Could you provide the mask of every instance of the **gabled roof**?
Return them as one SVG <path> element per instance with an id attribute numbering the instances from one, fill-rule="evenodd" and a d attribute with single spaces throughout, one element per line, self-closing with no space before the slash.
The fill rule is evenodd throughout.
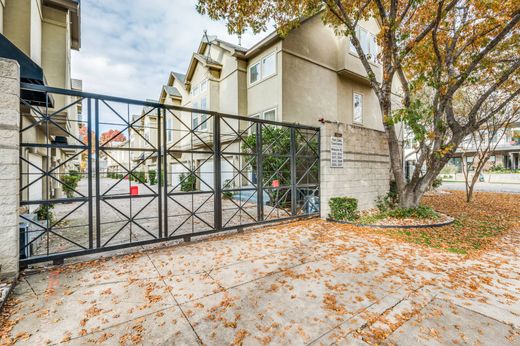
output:
<path id="1" fill-rule="evenodd" d="M 173 97 L 181 98 L 182 96 L 182 95 L 176 87 L 170 86 L 164 85 L 166 86 L 163 86 L 164 91 L 170 96 Z"/>
<path id="2" fill-rule="evenodd" d="M 185 81 L 190 82 L 196 67 L 197 63 L 201 63 L 205 66 L 215 69 L 221 69 L 222 65 L 217 61 L 213 60 L 212 58 L 205 55 L 208 45 L 215 45 L 224 49 L 228 51 L 233 54 L 243 55 L 247 52 L 247 48 L 237 45 L 233 44 L 217 38 L 217 36 L 211 35 L 209 36 L 203 35 L 196 53 L 193 54 L 186 76 Z"/>
<path id="3" fill-rule="evenodd" d="M 216 44 L 217 43 L 221 46 L 226 46 L 236 51 L 242 52 L 243 53 L 247 52 L 248 49 L 244 47 L 227 42 L 217 38 L 215 40 Z"/>
<path id="4" fill-rule="evenodd" d="M 159 99 L 159 103 L 164 103 L 166 99 L 166 96 L 170 96 L 170 97 L 178 99 L 182 99 L 182 94 L 178 88 L 174 86 L 176 80 L 178 81 L 180 86 L 184 89 L 185 75 L 178 72 L 172 71 L 169 76 L 167 84 L 162 87 Z"/>
<path id="5" fill-rule="evenodd" d="M 195 69 L 198 63 L 200 63 L 205 67 L 216 70 L 221 70 L 222 68 L 222 64 L 208 56 L 205 56 L 199 53 L 194 53 L 191 60 L 186 76 L 186 83 L 189 83 L 191 80 L 195 71 Z"/>
<path id="6" fill-rule="evenodd" d="M 181 73 L 175 72 L 172 71 L 171 74 L 178 80 L 179 80 L 180 83 L 184 83 L 186 75 Z"/>

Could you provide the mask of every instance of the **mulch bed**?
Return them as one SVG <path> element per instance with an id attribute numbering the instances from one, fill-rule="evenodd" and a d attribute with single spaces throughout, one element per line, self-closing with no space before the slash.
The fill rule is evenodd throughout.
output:
<path id="1" fill-rule="evenodd" d="M 348 224 L 354 225 L 360 227 L 385 228 L 394 229 L 404 229 L 425 228 L 429 228 L 442 227 L 450 225 L 454 223 L 455 219 L 439 212 L 439 218 L 435 219 L 428 219 L 406 218 L 396 218 L 388 217 L 374 222 L 369 224 L 344 221 L 338 221 L 329 219 L 328 221 L 339 223 Z"/>

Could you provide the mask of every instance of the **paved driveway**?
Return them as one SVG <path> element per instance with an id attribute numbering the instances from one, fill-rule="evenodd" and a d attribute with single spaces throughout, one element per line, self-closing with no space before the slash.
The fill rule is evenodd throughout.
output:
<path id="1" fill-rule="evenodd" d="M 520 345 L 520 231 L 513 232 L 501 241 L 500 251 L 469 258 L 403 243 L 347 226 L 341 226 L 317 220 L 284 225 L 183 245 L 57 268 L 22 277 L 4 313 L 1 329 L 2 342 L 15 341 L 22 345 L 62 344 L 69 345 L 100 344 L 193 345 L 200 343 L 211 345 L 237 344 L 254 345 L 301 345 L 382 343 L 404 345 Z"/>

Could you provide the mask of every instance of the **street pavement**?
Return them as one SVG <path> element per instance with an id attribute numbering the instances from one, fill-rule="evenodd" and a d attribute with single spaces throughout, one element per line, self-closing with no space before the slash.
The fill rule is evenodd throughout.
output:
<path id="1" fill-rule="evenodd" d="M 477 182 L 475 186 L 475 191 L 493 192 L 510 193 L 520 193 L 520 184 L 506 183 L 497 183 Z M 446 190 L 460 190 L 465 191 L 465 186 L 464 182 L 451 182 L 443 182 L 441 189 Z"/>

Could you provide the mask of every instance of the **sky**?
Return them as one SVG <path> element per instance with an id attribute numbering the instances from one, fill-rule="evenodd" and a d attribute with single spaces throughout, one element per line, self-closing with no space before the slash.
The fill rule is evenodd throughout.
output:
<path id="1" fill-rule="evenodd" d="M 158 99 L 162 87 L 167 81 L 170 71 L 186 73 L 193 52 L 197 49 L 205 29 L 209 35 L 215 35 L 224 40 L 238 45 L 238 37 L 229 35 L 224 22 L 212 21 L 209 17 L 198 14 L 195 9 L 196 0 L 82 0 L 81 5 L 82 37 L 81 50 L 72 52 L 72 78 L 83 79 L 83 91 L 143 100 L 148 99 Z M 255 36 L 247 32 L 242 37 L 242 46 L 250 47 L 269 33 L 264 33 Z"/>

